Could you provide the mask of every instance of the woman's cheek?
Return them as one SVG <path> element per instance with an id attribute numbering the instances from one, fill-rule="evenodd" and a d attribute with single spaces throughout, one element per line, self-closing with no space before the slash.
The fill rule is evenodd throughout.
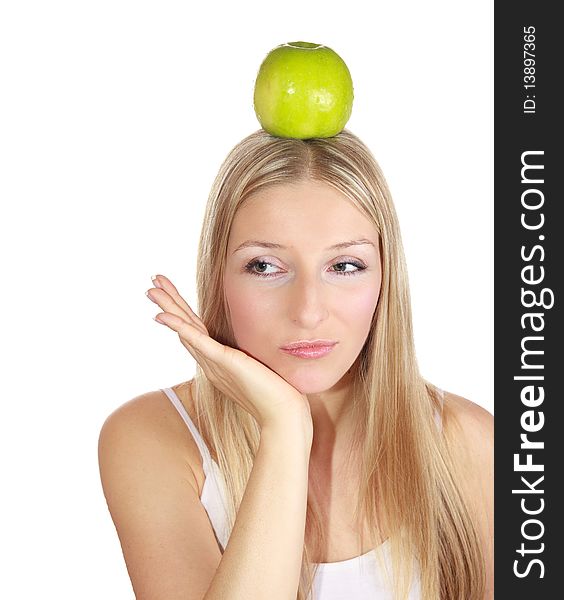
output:
<path id="1" fill-rule="evenodd" d="M 263 343 L 263 336 L 268 336 L 271 331 L 273 319 L 276 312 L 276 304 L 270 296 L 254 289 L 239 290 L 235 293 L 228 294 L 227 298 L 235 337 L 240 347 L 251 349 L 253 345 Z"/>
<path id="2" fill-rule="evenodd" d="M 380 285 L 367 285 L 367 286 L 357 290 L 347 298 L 346 306 L 348 313 L 355 324 L 363 329 L 368 328 L 371 322 L 375 310 L 377 306 L 380 289 Z"/>
<path id="3" fill-rule="evenodd" d="M 360 304 L 359 309 L 365 317 L 370 321 L 378 303 L 380 289 L 375 290 L 372 286 L 365 294 L 361 296 L 359 302 Z"/>

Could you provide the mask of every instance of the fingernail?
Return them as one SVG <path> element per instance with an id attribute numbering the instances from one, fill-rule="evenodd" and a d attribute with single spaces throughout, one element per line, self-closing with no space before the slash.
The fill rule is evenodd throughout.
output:
<path id="1" fill-rule="evenodd" d="M 160 321 L 156 316 L 152 318 L 157 322 L 157 323 L 162 324 L 164 325 L 165 323 L 161 321 Z"/>
<path id="2" fill-rule="evenodd" d="M 152 279 L 154 286 L 162 289 L 162 287 L 158 281 L 157 279 L 157 275 L 153 275 L 152 277 L 151 275 L 151 281 Z"/>

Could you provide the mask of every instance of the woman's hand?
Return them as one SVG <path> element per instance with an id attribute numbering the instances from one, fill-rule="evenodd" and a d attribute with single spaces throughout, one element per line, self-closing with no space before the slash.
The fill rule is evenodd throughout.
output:
<path id="1" fill-rule="evenodd" d="M 181 296 L 169 279 L 162 275 L 157 275 L 152 279 L 155 287 L 146 292 L 147 296 L 164 311 L 156 315 L 154 319 L 178 333 L 181 342 L 201 367 L 209 381 L 221 392 L 235 401 L 255 418 L 261 429 L 266 425 L 284 421 L 288 416 L 295 417 L 296 413 L 311 423 L 311 415 L 307 398 L 272 370 L 250 356 L 241 351 L 222 344 L 210 337 L 206 327 Z"/>

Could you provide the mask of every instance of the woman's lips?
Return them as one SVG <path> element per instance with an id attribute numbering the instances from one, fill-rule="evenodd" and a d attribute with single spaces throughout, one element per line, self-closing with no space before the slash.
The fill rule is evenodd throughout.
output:
<path id="1" fill-rule="evenodd" d="M 298 347 L 282 347 L 281 350 L 286 353 L 299 358 L 310 359 L 315 359 L 326 355 L 331 352 L 337 342 L 333 343 L 328 343 Z"/>

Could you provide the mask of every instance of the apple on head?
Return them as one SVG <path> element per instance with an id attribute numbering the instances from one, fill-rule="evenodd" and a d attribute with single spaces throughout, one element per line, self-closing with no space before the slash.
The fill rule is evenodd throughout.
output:
<path id="1" fill-rule="evenodd" d="M 305 42 L 293 42 L 280 45 L 269 52 L 259 68 L 254 90 L 254 109 L 261 127 L 272 135 L 280 137 L 306 139 L 332 137 L 341 132 L 351 115 L 353 100 L 353 87 L 352 80 L 348 67 L 338 54 L 324 45 Z"/>

